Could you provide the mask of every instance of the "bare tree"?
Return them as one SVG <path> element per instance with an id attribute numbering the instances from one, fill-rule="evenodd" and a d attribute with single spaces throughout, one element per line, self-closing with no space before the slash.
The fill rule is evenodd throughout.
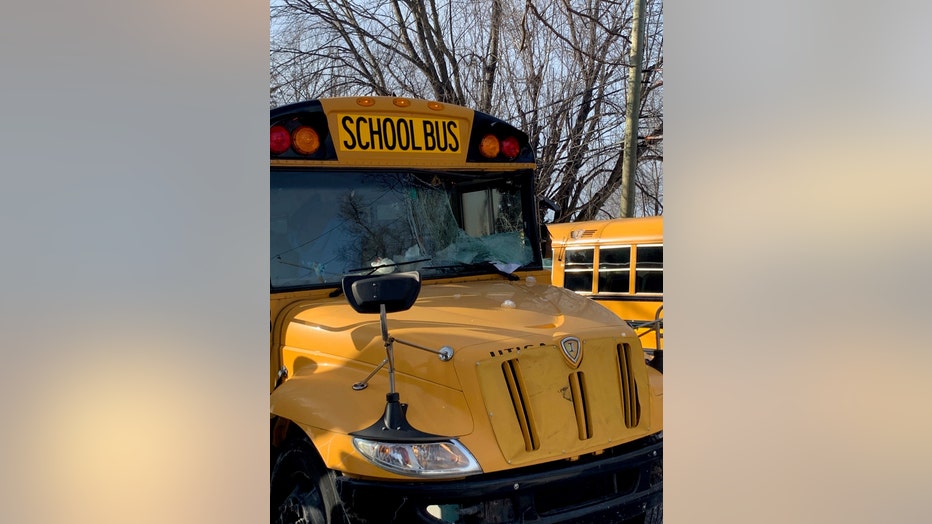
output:
<path id="1" fill-rule="evenodd" d="M 529 134 L 538 154 L 538 193 L 559 203 L 563 210 L 552 221 L 615 217 L 621 173 L 626 86 L 631 25 L 631 0 L 466 0 L 442 2 L 434 0 L 275 0 L 272 5 L 271 80 L 271 104 L 325 96 L 370 94 L 420 97 L 468 106 L 512 121 Z M 662 1 L 648 0 L 640 123 L 638 134 L 638 213 L 662 213 Z"/>

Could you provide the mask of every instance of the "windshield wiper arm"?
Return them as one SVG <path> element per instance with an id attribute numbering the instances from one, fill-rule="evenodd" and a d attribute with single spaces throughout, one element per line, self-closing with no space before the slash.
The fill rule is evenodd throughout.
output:
<path id="1" fill-rule="evenodd" d="M 384 264 L 377 264 L 372 266 L 347 270 L 347 273 L 351 273 L 368 270 L 366 275 L 370 275 L 380 269 L 388 267 L 394 267 L 430 261 L 431 257 L 400 262 L 395 262 Z"/>
<path id="2" fill-rule="evenodd" d="M 427 266 L 423 269 L 449 269 L 453 268 L 472 269 L 487 269 L 494 273 L 505 277 L 511 281 L 516 281 L 520 279 L 520 277 L 512 273 L 500 269 L 493 261 L 487 261 L 468 263 L 460 263 L 448 265 L 436 266 Z"/>

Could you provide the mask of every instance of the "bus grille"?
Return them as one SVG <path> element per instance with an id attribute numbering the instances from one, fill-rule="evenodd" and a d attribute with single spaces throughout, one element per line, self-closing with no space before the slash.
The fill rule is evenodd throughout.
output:
<path id="1" fill-rule="evenodd" d="M 477 376 L 489 419 L 505 458 L 515 465 L 542 457 L 563 456 L 625 442 L 650 433 L 649 404 L 641 404 L 647 383 L 640 383 L 646 371 L 640 347 L 616 340 L 587 340 L 579 367 L 575 369 L 567 365 L 560 349 L 553 345 L 532 347 L 522 350 L 516 355 L 496 355 L 477 364 Z"/>

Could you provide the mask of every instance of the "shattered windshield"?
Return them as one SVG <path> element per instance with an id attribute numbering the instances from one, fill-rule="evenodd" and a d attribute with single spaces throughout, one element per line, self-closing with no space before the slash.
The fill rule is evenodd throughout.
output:
<path id="1" fill-rule="evenodd" d="M 534 251 L 527 235 L 520 186 L 512 180 L 501 179 L 479 182 L 411 172 L 312 172 L 282 169 L 271 171 L 270 271 L 272 288 L 326 285 L 338 285 L 345 274 L 374 274 L 418 270 L 423 278 L 494 271 L 509 273 L 534 261 Z"/>

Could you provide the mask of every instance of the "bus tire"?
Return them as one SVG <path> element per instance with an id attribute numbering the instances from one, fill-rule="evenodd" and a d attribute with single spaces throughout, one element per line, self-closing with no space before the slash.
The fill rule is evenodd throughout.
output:
<path id="1" fill-rule="evenodd" d="M 327 470 L 307 436 L 303 434 L 299 436 L 291 436 L 284 442 L 272 469 L 270 479 L 270 524 L 345 524 L 345 520 L 333 479 L 333 472 Z"/>
<path id="2" fill-rule="evenodd" d="M 648 509 L 644 516 L 644 524 L 662 524 L 663 520 L 662 504 Z"/>

